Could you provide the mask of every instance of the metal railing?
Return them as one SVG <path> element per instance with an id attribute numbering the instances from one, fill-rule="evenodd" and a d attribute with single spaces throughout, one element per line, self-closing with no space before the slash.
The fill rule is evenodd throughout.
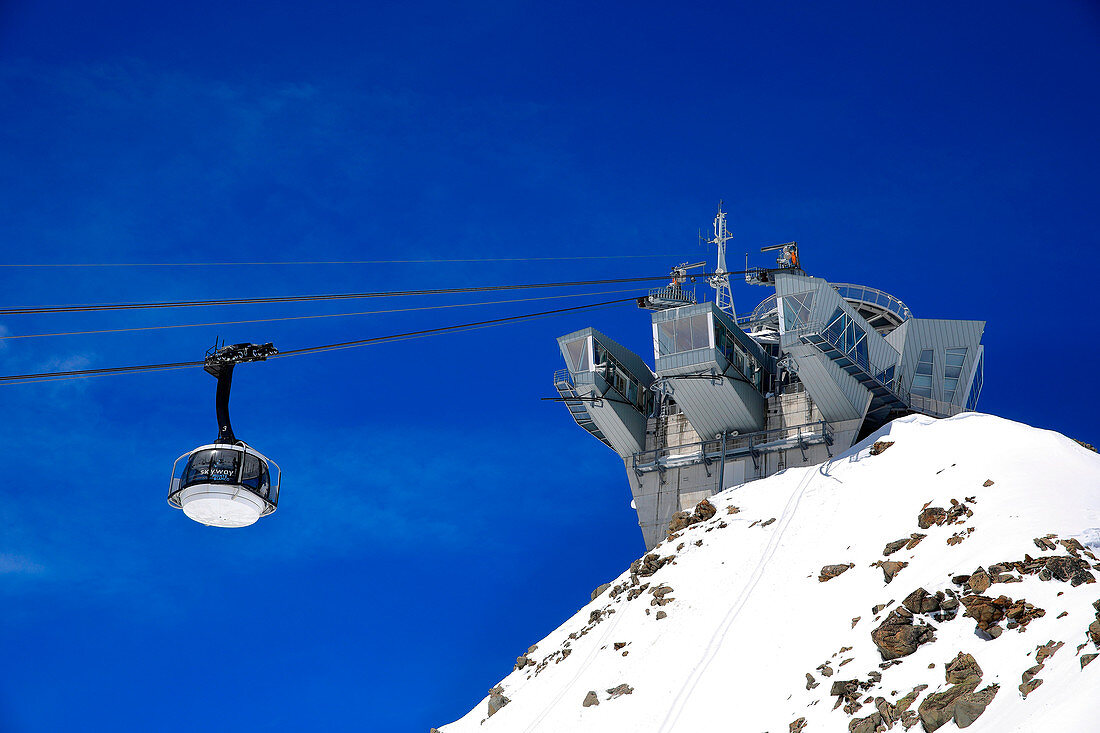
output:
<path id="1" fill-rule="evenodd" d="M 966 411 L 966 407 L 962 405 L 958 405 L 915 394 L 910 394 L 910 407 L 914 410 L 937 417 L 951 417 Z"/>
<path id="2" fill-rule="evenodd" d="M 896 364 L 883 366 L 870 360 L 869 353 L 865 363 L 860 355 L 846 351 L 840 343 L 836 334 L 828 331 L 821 323 L 798 327 L 794 329 L 785 331 L 783 335 L 791 335 L 801 340 L 803 336 L 812 334 L 819 336 L 834 348 L 842 353 L 877 383 L 892 392 L 904 401 L 907 401 L 907 394 L 902 385 L 901 374 Z M 890 366 L 894 366 L 894 372 L 891 379 L 883 379 Z"/>
<path id="3" fill-rule="evenodd" d="M 642 451 L 632 455 L 632 466 L 636 474 L 700 463 L 710 463 L 726 459 L 755 455 L 783 450 L 803 448 L 820 443 L 832 444 L 832 432 L 825 420 L 790 427 L 778 428 L 739 435 L 731 435 L 699 442 Z"/>
<path id="4" fill-rule="evenodd" d="M 894 314 L 903 321 L 913 318 L 909 308 L 900 300 L 886 292 L 872 287 L 846 283 L 831 283 L 835 290 L 847 301 L 854 301 L 876 306 L 884 309 Z M 748 323 L 767 319 L 777 308 L 777 295 L 773 293 L 760 302 L 754 309 L 750 316 L 738 319 L 739 324 L 743 322 Z"/>
<path id="5" fill-rule="evenodd" d="M 666 287 L 650 289 L 648 293 L 648 299 L 666 302 L 679 303 L 686 305 L 696 304 L 697 298 L 694 288 L 687 289 L 677 286 L 666 286 Z"/>

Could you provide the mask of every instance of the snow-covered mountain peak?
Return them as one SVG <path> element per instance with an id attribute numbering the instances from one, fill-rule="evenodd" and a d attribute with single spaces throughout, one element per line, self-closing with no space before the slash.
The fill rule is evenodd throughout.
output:
<path id="1" fill-rule="evenodd" d="M 771 733 L 969 728 L 979 731 L 1091 731 L 1100 727 L 1100 703 L 1095 696 L 1100 664 L 1087 666 L 1100 647 L 1100 456 L 1064 436 L 984 414 L 967 413 L 944 421 L 915 415 L 897 420 L 832 461 L 727 489 L 673 523 L 668 539 L 637 561 L 592 601 L 518 659 L 512 671 L 462 719 L 441 728 L 442 733 L 477 731 L 767 731 Z"/>

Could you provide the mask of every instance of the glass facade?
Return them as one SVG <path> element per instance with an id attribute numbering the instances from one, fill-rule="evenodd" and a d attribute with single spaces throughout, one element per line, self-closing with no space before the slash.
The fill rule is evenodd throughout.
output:
<path id="1" fill-rule="evenodd" d="M 564 343 L 568 356 L 570 370 L 575 373 L 590 370 L 590 365 L 588 359 L 588 336 Z"/>
<path id="2" fill-rule="evenodd" d="M 745 376 L 748 381 L 759 391 L 763 392 L 764 367 L 752 353 L 748 351 L 733 332 L 729 330 L 717 316 L 714 320 L 715 326 L 714 330 L 715 344 L 716 349 Z"/>
<path id="3" fill-rule="evenodd" d="M 645 415 L 649 415 L 652 407 L 653 394 L 634 376 L 606 349 L 597 340 L 593 339 L 593 349 L 596 369 L 624 401 L 628 402 L 639 410 Z"/>
<path id="4" fill-rule="evenodd" d="M 671 354 L 704 348 L 711 348 L 710 331 L 708 324 L 708 314 L 702 313 L 661 322 L 657 324 L 658 347 L 658 356 L 667 356 Z"/>
<path id="5" fill-rule="evenodd" d="M 870 370 L 867 340 L 867 335 L 863 328 L 850 318 L 841 308 L 837 307 L 822 335 L 826 337 L 832 344 L 850 357 L 865 370 Z"/>
<path id="6" fill-rule="evenodd" d="M 814 292 L 810 291 L 801 294 L 785 296 L 782 299 L 783 329 L 786 331 L 793 330 L 805 325 L 809 322 Z"/>
<path id="7" fill-rule="evenodd" d="M 962 366 L 965 360 L 967 348 L 950 348 L 946 350 L 944 385 L 944 401 L 953 403 L 957 392 Z"/>
<path id="8" fill-rule="evenodd" d="M 933 349 L 924 349 L 920 353 L 911 389 L 912 394 L 928 398 L 932 398 L 933 353 Z"/>
<path id="9" fill-rule="evenodd" d="M 971 388 L 966 403 L 966 410 L 971 411 L 976 408 L 983 384 L 984 374 L 984 353 L 980 352 L 977 364 L 975 368 L 975 373 Z"/>

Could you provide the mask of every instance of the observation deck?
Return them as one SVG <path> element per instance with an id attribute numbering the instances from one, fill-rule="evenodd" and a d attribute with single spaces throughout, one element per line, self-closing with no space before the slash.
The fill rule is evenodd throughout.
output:
<path id="1" fill-rule="evenodd" d="M 881 335 L 885 336 L 913 316 L 909 308 L 897 298 L 877 288 L 847 283 L 833 283 L 832 285 L 846 302 Z M 777 296 L 773 293 L 760 302 L 747 318 L 739 319 L 739 324 L 754 329 L 767 329 L 778 330 Z"/>

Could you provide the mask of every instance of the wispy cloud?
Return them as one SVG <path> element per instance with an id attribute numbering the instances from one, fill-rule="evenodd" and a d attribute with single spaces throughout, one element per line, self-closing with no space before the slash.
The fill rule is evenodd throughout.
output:
<path id="1" fill-rule="evenodd" d="M 0 575 L 11 576 L 11 575 L 38 576 L 42 575 L 46 570 L 44 566 L 24 556 L 4 553 L 0 553 Z"/>

